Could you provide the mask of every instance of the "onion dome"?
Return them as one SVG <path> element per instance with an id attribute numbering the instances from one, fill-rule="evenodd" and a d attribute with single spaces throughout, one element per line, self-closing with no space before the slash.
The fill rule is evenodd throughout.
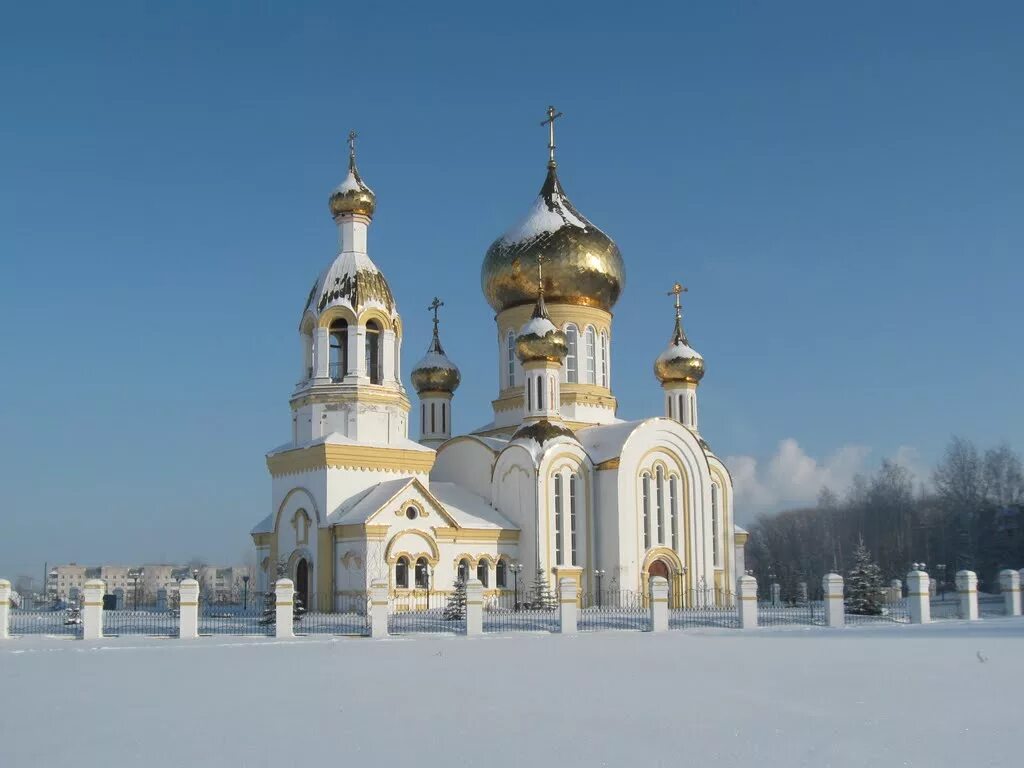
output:
<path id="1" fill-rule="evenodd" d="M 556 438 L 563 437 L 575 440 L 575 436 L 571 429 L 561 424 L 555 424 L 545 419 L 523 425 L 511 437 L 510 441 L 521 440 L 533 440 L 542 446 L 546 442 Z"/>
<path id="2" fill-rule="evenodd" d="M 431 342 L 426 353 L 415 365 L 411 373 L 411 380 L 418 394 L 429 392 L 443 392 L 451 394 L 458 388 L 461 380 L 461 375 L 457 366 L 447 357 L 439 340 L 437 310 L 444 303 L 435 297 L 434 303 L 431 307 L 435 313 L 433 335 Z"/>
<path id="3" fill-rule="evenodd" d="M 625 283 L 624 263 L 617 245 L 604 233 L 585 218 L 567 198 L 557 176 L 554 155 L 553 120 L 557 116 L 551 107 L 548 122 L 552 128 L 547 176 L 539 195 L 523 220 L 495 241 L 486 252 L 481 272 L 481 284 L 486 299 L 496 313 L 531 302 L 535 295 L 535 288 L 527 267 L 542 259 L 546 263 L 545 287 L 549 300 L 556 303 L 582 305 L 609 311 L 618 299 Z"/>
<path id="4" fill-rule="evenodd" d="M 675 383 L 699 383 L 705 372 L 703 357 L 690 346 L 681 322 L 681 309 L 679 297 L 686 289 L 676 282 L 672 292 L 676 298 L 675 325 L 673 337 L 668 347 L 655 361 L 654 370 L 656 376 L 662 384 Z"/>
<path id="5" fill-rule="evenodd" d="M 346 214 L 357 214 L 372 217 L 375 210 L 375 194 L 362 180 L 356 165 L 355 152 L 355 144 L 356 134 L 353 130 L 349 135 L 349 165 L 348 174 L 342 183 L 333 190 L 329 199 L 329 206 L 333 218 Z"/>
<path id="6" fill-rule="evenodd" d="M 516 339 L 516 353 L 521 362 L 546 360 L 552 362 L 561 363 L 568 351 L 567 341 L 564 333 L 552 323 L 548 315 L 544 301 L 543 282 L 541 277 L 539 291 L 531 318 L 523 325 Z"/>
<path id="7" fill-rule="evenodd" d="M 319 315 L 328 307 L 340 304 L 348 306 L 357 314 L 361 308 L 372 303 L 378 304 L 391 316 L 395 311 L 395 301 L 389 285 L 383 274 L 365 253 L 349 252 L 340 253 L 333 263 L 320 276 L 309 293 L 303 314 L 311 311 Z"/>

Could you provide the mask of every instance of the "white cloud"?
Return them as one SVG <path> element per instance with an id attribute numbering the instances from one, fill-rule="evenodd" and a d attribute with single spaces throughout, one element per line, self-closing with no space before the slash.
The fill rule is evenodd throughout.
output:
<path id="1" fill-rule="evenodd" d="M 823 487 L 828 487 L 838 493 L 845 492 L 856 474 L 867 470 L 866 461 L 870 451 L 869 447 L 853 444 L 844 445 L 823 461 L 807 455 L 794 438 L 787 438 L 779 442 L 776 452 L 766 462 L 745 455 L 727 457 L 725 461 L 731 472 L 735 488 L 737 517 L 747 520 L 753 514 L 814 502 Z"/>

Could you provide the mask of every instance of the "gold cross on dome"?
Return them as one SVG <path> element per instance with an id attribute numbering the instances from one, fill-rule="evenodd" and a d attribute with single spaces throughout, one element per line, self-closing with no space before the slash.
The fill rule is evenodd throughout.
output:
<path id="1" fill-rule="evenodd" d="M 563 116 L 563 113 L 557 111 L 554 106 L 549 106 L 547 110 L 547 119 L 541 122 L 541 126 L 547 125 L 549 129 L 549 165 L 555 166 L 555 141 L 554 126 L 555 120 Z"/>
<path id="2" fill-rule="evenodd" d="M 355 130 L 350 130 L 348 137 L 348 142 L 349 148 L 350 156 L 354 161 L 355 155 L 355 149 L 356 139 L 358 135 Z"/>
<path id="3" fill-rule="evenodd" d="M 431 304 L 428 308 L 428 311 L 433 311 L 434 316 L 433 321 L 436 328 L 439 321 L 438 318 L 438 311 L 440 307 L 444 306 L 444 302 L 435 296 Z"/>
<path id="4" fill-rule="evenodd" d="M 677 281 L 673 286 L 671 291 L 666 294 L 667 295 L 675 297 L 675 308 L 677 317 L 681 314 L 681 294 L 689 290 Z"/>

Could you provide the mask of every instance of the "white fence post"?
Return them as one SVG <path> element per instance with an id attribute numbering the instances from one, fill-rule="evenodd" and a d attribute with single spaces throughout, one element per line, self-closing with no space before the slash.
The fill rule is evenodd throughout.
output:
<path id="1" fill-rule="evenodd" d="M 909 572 L 906 578 L 908 589 L 908 601 L 911 624 L 925 624 L 930 623 L 930 614 L 931 580 L 926 572 L 916 569 Z"/>
<path id="2" fill-rule="evenodd" d="M 835 628 L 845 627 L 844 588 L 844 579 L 839 573 L 827 573 L 822 580 L 822 584 L 825 606 L 826 625 Z"/>
<path id="3" fill-rule="evenodd" d="M 569 578 L 561 578 L 559 582 L 560 629 L 563 634 L 576 633 L 578 628 L 577 589 L 576 580 Z"/>
<path id="4" fill-rule="evenodd" d="M 649 590 L 651 631 L 656 632 L 668 631 L 669 626 L 668 593 L 668 581 L 664 577 L 656 576 L 650 579 Z"/>
<path id="5" fill-rule="evenodd" d="M 893 579 L 890 583 L 889 602 L 895 603 L 902 599 L 902 589 L 903 585 L 901 580 L 897 579 Z"/>
<path id="6" fill-rule="evenodd" d="M 9 638 L 9 620 L 10 610 L 11 584 L 8 580 L 0 579 L 0 639 L 5 639 Z"/>
<path id="7" fill-rule="evenodd" d="M 961 619 L 974 620 L 979 619 L 977 588 L 977 576 L 975 572 L 968 570 L 961 570 L 956 573 L 956 585 L 959 598 L 959 614 Z"/>
<path id="8" fill-rule="evenodd" d="M 197 580 L 189 578 L 182 581 L 179 586 L 179 638 L 186 639 L 194 639 L 198 637 L 198 615 L 200 586 Z"/>
<path id="9" fill-rule="evenodd" d="M 808 595 L 809 595 L 807 582 L 802 581 L 797 583 L 797 602 L 802 605 L 808 603 Z"/>
<path id="10" fill-rule="evenodd" d="M 376 580 L 371 583 L 370 595 L 371 599 L 370 614 L 371 637 L 376 638 L 388 637 L 388 582 L 381 580 Z"/>
<path id="11" fill-rule="evenodd" d="M 738 601 L 739 621 L 741 629 L 749 629 L 758 627 L 757 581 L 752 575 L 744 575 L 738 581 Z"/>
<path id="12" fill-rule="evenodd" d="M 82 620 L 82 636 L 86 641 L 103 638 L 103 597 L 105 590 L 105 583 L 98 579 L 87 580 L 83 587 Z"/>
<path id="13" fill-rule="evenodd" d="M 770 589 L 771 599 L 771 603 L 773 606 L 777 606 L 781 605 L 781 585 L 777 582 L 771 584 Z"/>
<path id="14" fill-rule="evenodd" d="M 275 583 L 275 604 L 276 608 L 275 621 L 275 638 L 294 638 L 293 620 L 294 602 L 294 586 L 292 580 L 283 577 Z"/>
<path id="15" fill-rule="evenodd" d="M 483 583 L 477 579 L 469 579 L 466 584 L 466 636 L 479 635 L 483 634 Z"/>
<path id="16" fill-rule="evenodd" d="M 1012 569 L 1006 569 L 1000 572 L 1000 582 L 1005 602 L 1005 614 L 1008 616 L 1021 616 L 1021 593 L 1020 574 L 1016 571 Z M 2 596 L 0 596 L 0 602 L 2 602 Z"/>

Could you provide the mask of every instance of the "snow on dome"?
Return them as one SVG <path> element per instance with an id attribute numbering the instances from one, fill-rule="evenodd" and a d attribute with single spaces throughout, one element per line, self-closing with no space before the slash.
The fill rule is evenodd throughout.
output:
<path id="1" fill-rule="evenodd" d="M 458 370 L 456 365 L 444 355 L 436 352 L 430 351 L 421 358 L 414 366 L 414 370 L 434 368 L 453 370 Z"/>
<path id="2" fill-rule="evenodd" d="M 678 359 L 703 359 L 699 353 L 687 344 L 680 342 L 671 345 L 656 359 L 660 362 Z"/>
<path id="3" fill-rule="evenodd" d="M 566 205 L 564 196 L 554 191 L 550 196 L 550 200 L 543 195 L 538 196 L 526 215 L 521 221 L 506 232 L 501 239 L 505 244 L 527 241 L 546 233 L 551 233 L 567 225 L 586 231 L 588 223 L 576 216 Z"/>
<path id="4" fill-rule="evenodd" d="M 519 335 L 523 336 L 532 335 L 542 337 L 557 330 L 556 326 L 546 317 L 531 317 L 522 327 Z"/>
<path id="5" fill-rule="evenodd" d="M 348 304 L 356 313 L 363 306 L 375 300 L 390 314 L 394 312 L 395 306 L 393 295 L 386 279 L 366 253 L 348 251 L 338 255 L 332 263 L 321 275 L 310 292 L 303 313 L 311 311 L 319 314 L 329 306 L 337 304 Z"/>
<path id="6" fill-rule="evenodd" d="M 335 188 L 334 192 L 343 194 L 345 193 L 359 191 L 363 190 L 370 191 L 366 185 L 356 178 L 355 174 L 350 170 L 343 182 Z"/>

